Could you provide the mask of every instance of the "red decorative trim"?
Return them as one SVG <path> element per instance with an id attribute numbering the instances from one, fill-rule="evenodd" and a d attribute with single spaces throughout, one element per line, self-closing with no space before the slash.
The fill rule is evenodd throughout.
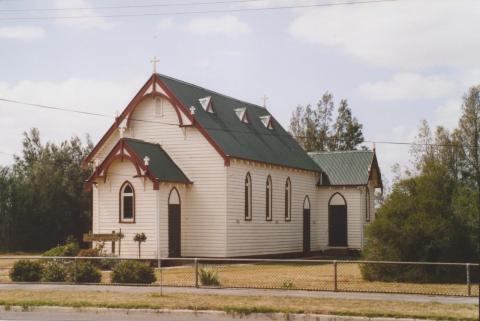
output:
<path id="1" fill-rule="evenodd" d="M 140 90 L 130 102 L 119 117 L 116 118 L 114 123 L 108 130 L 93 149 L 88 156 L 84 159 L 83 164 L 85 166 L 91 161 L 93 157 L 99 150 L 115 130 L 120 122 L 128 113 L 143 97 L 145 93 L 151 85 L 154 78 L 153 74 L 142 87 Z"/>
<path id="2" fill-rule="evenodd" d="M 85 167 L 92 159 L 102 146 L 115 130 L 120 122 L 128 115 L 132 113 L 136 106 L 146 97 L 159 95 L 169 100 L 175 109 L 179 118 L 179 126 L 189 126 L 191 125 L 184 125 L 182 117 L 178 109 L 180 109 L 191 122 L 193 127 L 194 125 L 220 155 L 224 160 L 225 166 L 230 166 L 230 161 L 228 155 L 226 155 L 222 148 L 218 145 L 208 133 L 194 118 L 190 113 L 189 109 L 181 102 L 179 100 L 157 74 L 153 74 L 144 85 L 127 106 L 119 117 L 117 117 L 114 123 L 97 144 L 83 162 Z M 157 85 L 166 93 L 168 97 L 156 91 L 156 87 Z M 145 94 L 151 84 L 155 91 L 151 94 Z"/>
<path id="3" fill-rule="evenodd" d="M 213 139 L 210 135 L 199 123 L 195 121 L 195 118 L 191 114 L 188 108 L 181 102 L 161 79 L 156 74 L 155 76 L 159 85 L 175 102 L 183 111 L 185 115 L 214 148 L 220 155 L 224 160 L 224 165 L 229 167 L 230 163 L 229 157 L 223 150 Z"/>
<path id="4" fill-rule="evenodd" d="M 134 164 L 137 172 L 137 176 L 145 176 L 149 178 L 154 184 L 154 189 L 158 189 L 158 181 L 151 173 L 148 168 L 144 165 L 143 161 L 128 144 L 125 144 L 125 139 L 120 139 L 114 147 L 110 152 L 102 163 L 94 172 L 87 181 L 87 184 L 93 184 L 96 178 L 103 177 L 105 182 L 107 176 L 108 170 L 112 163 L 116 160 L 128 160 Z M 140 169 L 142 169 L 145 173 L 145 175 L 142 175 Z M 124 150 L 128 151 L 129 155 L 125 154 Z M 104 175 L 100 174 L 104 171 Z"/>

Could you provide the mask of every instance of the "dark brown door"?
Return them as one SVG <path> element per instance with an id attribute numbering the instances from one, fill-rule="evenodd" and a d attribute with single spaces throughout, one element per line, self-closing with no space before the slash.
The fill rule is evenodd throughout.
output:
<path id="1" fill-rule="evenodd" d="M 347 239 L 347 209 L 346 205 L 329 205 L 329 246 L 348 246 Z"/>
<path id="2" fill-rule="evenodd" d="M 309 253 L 310 251 L 310 209 L 303 209 L 303 252 L 305 253 Z"/>
<path id="3" fill-rule="evenodd" d="M 168 207 L 169 215 L 168 213 L 169 239 L 169 257 L 181 257 L 181 208 L 180 204 L 169 204 Z"/>

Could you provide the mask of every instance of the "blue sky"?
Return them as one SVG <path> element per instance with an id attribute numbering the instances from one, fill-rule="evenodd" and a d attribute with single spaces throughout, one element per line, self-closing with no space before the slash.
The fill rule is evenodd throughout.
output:
<path id="1" fill-rule="evenodd" d="M 174 3 L 174 0 L 61 0 L 0 0 L 0 97 L 111 114 L 121 111 L 152 72 L 151 56 L 159 56 L 158 71 L 245 100 L 261 104 L 263 95 L 269 96 L 267 107 L 286 128 L 293 109 L 299 104 L 315 103 L 326 90 L 332 91 L 337 101 L 347 97 L 354 114 L 364 126 L 364 136 L 370 140 L 412 141 L 422 118 L 434 125 L 455 126 L 458 119 L 462 96 L 468 87 L 480 83 L 480 0 L 409 0 L 288 10 L 271 10 L 239 13 L 227 12 L 212 14 L 166 15 L 165 12 L 245 8 L 262 8 L 295 4 L 338 3 L 343 1 L 311 0 L 259 0 L 242 3 L 172 7 L 158 7 L 119 9 L 97 9 L 102 6 Z M 88 132 L 96 143 L 113 120 L 37 109 L 0 102 L 0 152 L 19 153 L 22 132 L 31 127 L 38 127 L 44 140 L 62 140 L 74 134 L 83 136 Z M 408 166 L 408 146 L 376 145 L 382 171 L 390 177 L 390 167 L 396 162 Z M 162 13 L 157 16 L 123 18 L 55 19 L 31 21 L 13 20 L 22 17 L 66 16 L 96 16 L 124 13 Z M 63 10 L 11 12 L 2 10 L 52 8 Z M 0 164 L 11 164 L 11 156 L 0 153 Z"/>

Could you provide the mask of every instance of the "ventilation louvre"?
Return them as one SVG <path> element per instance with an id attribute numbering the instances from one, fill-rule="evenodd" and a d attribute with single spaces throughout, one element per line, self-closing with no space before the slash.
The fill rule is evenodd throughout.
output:
<path id="1" fill-rule="evenodd" d="M 249 123 L 247 111 L 246 107 L 241 107 L 243 108 L 239 108 L 235 109 L 235 112 L 240 121 L 244 123 Z"/>
<path id="2" fill-rule="evenodd" d="M 212 101 L 212 97 L 210 96 L 207 97 L 201 98 L 200 97 L 199 101 L 202 107 L 206 112 L 210 113 L 214 113 L 213 105 Z"/>
<path id="3" fill-rule="evenodd" d="M 273 130 L 273 119 L 271 115 L 267 115 L 265 116 L 261 116 L 259 117 L 263 124 L 267 129 Z"/>

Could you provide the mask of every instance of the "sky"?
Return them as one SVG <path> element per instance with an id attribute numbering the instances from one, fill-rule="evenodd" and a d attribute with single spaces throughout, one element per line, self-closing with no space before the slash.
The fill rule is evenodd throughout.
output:
<path id="1" fill-rule="evenodd" d="M 364 126 L 364 139 L 372 141 L 413 141 L 421 120 L 425 119 L 433 126 L 455 127 L 459 119 L 462 97 L 469 87 L 480 83 L 480 0 L 399 0 L 395 1 L 325 0 L 256 0 L 231 2 L 210 0 L 0 0 L 0 98 L 9 99 L 113 115 L 120 113 L 152 73 L 151 58 L 156 55 L 159 59 L 157 71 L 252 103 L 263 104 L 262 97 L 267 96 L 267 108 L 286 129 L 291 115 L 297 105 L 314 104 L 328 89 L 338 102 L 343 98 L 348 99 L 353 114 Z M 39 128 L 43 141 L 61 141 L 75 135 L 83 137 L 88 133 L 95 144 L 112 123 L 113 119 L 39 109 L 0 101 L 0 165 L 12 164 L 12 154 L 21 152 L 22 133 L 33 127 Z M 390 179 L 392 164 L 409 165 L 409 146 L 376 144 L 377 155 L 383 173 Z M 305 6 L 319 3 L 327 6 L 271 10 L 272 7 Z M 71 18 L 85 15 L 90 18 Z M 345 2 L 369 2 L 351 4 Z"/>

